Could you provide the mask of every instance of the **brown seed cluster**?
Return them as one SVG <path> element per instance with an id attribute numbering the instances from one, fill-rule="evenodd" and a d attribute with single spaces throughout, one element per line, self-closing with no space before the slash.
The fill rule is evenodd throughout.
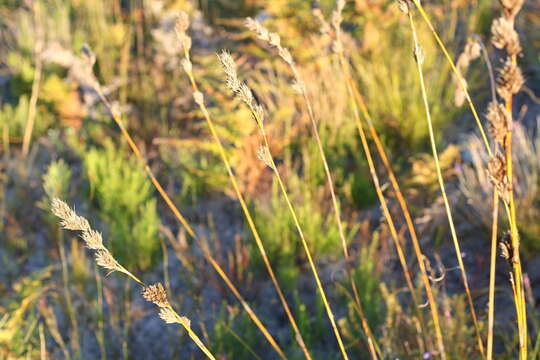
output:
<path id="1" fill-rule="evenodd" d="M 144 299 L 155 304 L 156 305 L 161 308 L 165 308 L 170 306 L 168 301 L 164 287 L 160 282 L 156 284 L 147 286 L 143 288 L 142 295 Z"/>
<path id="2" fill-rule="evenodd" d="M 488 163 L 488 173 L 490 180 L 497 191 L 500 197 L 505 201 L 509 200 L 510 189 L 509 184 L 506 168 L 506 161 L 503 155 L 499 153 L 491 157 Z"/>
<path id="3" fill-rule="evenodd" d="M 497 101 L 493 101 L 489 103 L 487 112 L 486 117 L 488 120 L 488 127 L 490 135 L 494 139 L 496 143 L 503 147 L 504 144 L 504 139 L 509 130 L 510 124 L 511 119 L 509 114 L 504 105 L 497 102 Z"/>
<path id="4" fill-rule="evenodd" d="M 514 95 L 518 93 L 524 83 L 524 79 L 521 71 L 517 64 L 509 59 L 508 59 L 504 65 L 499 72 L 499 76 L 497 79 L 497 90 L 500 96 L 505 100 L 510 98 Z"/>
<path id="5" fill-rule="evenodd" d="M 499 18 L 494 20 L 491 29 L 492 37 L 491 41 L 495 47 L 501 49 L 505 49 L 510 56 L 519 54 L 522 50 L 520 44 L 519 37 L 513 26 L 513 22 L 504 17 Z"/>

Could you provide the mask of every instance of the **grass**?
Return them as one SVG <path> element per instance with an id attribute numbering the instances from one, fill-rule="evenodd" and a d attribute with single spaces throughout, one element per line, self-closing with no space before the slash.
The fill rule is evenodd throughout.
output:
<path id="1" fill-rule="evenodd" d="M 149 1 L 115 1 L 39 0 L 26 7 L 10 0 L 1 2 L 0 71 L 0 125 L 2 144 L 0 167 L 0 358 L 185 358 L 236 359 L 421 358 L 452 359 L 535 358 L 540 351 L 537 315 L 538 278 L 533 265 L 537 259 L 537 140 L 528 123 L 538 115 L 534 102 L 536 67 L 531 60 L 539 46 L 525 28 L 535 21 L 534 4 L 502 1 L 499 8 L 486 2 L 425 4 L 415 0 L 394 2 L 322 1 L 316 10 L 302 2 L 240 0 L 231 2 Z M 157 306 L 157 315 L 143 300 Z"/>

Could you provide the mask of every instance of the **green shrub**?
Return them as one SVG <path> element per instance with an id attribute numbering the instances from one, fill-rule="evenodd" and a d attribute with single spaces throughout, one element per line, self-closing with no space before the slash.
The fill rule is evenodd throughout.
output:
<path id="1" fill-rule="evenodd" d="M 304 249 L 302 245 L 296 228 L 285 201 L 282 197 L 276 183 L 272 187 L 272 194 L 269 202 L 258 200 L 254 202 L 254 221 L 264 243 L 267 253 L 280 277 L 287 282 L 292 281 L 296 278 L 300 270 L 299 265 L 307 261 Z M 322 198 L 321 191 L 315 192 L 310 191 L 310 185 L 298 176 L 290 176 L 288 180 L 289 184 L 289 189 L 293 189 L 292 199 L 295 203 L 295 207 L 303 232 L 314 258 L 319 259 L 325 255 L 341 255 L 342 247 L 337 225 L 333 213 L 329 213 L 330 203 Z M 262 266 L 262 261 L 255 246 L 253 241 L 249 241 L 252 257 L 258 265 Z M 354 232 L 349 230 L 347 237 L 351 237 Z M 348 227 L 344 224 L 346 231 Z"/>
<path id="2" fill-rule="evenodd" d="M 356 284 L 361 301 L 363 310 L 372 333 L 378 334 L 381 327 L 385 320 L 385 304 L 380 287 L 381 281 L 381 274 L 375 267 L 377 262 L 376 258 L 377 250 L 379 243 L 379 234 L 375 232 L 369 245 L 364 246 L 360 249 L 358 266 L 353 273 L 353 278 Z M 344 335 L 354 344 L 353 349 L 359 356 L 368 357 L 369 355 L 365 346 L 365 336 L 361 325 L 361 321 L 353 303 L 352 293 L 349 299 L 347 317 L 341 320 L 344 330 Z M 348 282 L 344 283 L 345 288 L 350 288 Z"/>
<path id="3" fill-rule="evenodd" d="M 264 350 L 261 350 L 261 334 L 245 312 L 241 311 L 237 308 L 222 304 L 220 311 L 214 323 L 212 338 L 209 342 L 212 352 L 219 357 L 230 359 L 259 359 Z"/>
<path id="4" fill-rule="evenodd" d="M 144 172 L 135 160 L 127 157 L 123 151 L 115 149 L 113 142 L 106 142 L 103 149 L 91 148 L 84 156 L 84 164 L 90 184 L 91 193 L 98 205 L 100 217 L 109 227 L 109 234 L 105 237 L 110 240 L 110 249 L 120 262 L 128 267 L 136 266 L 143 270 L 148 269 L 152 264 L 159 246 L 158 233 L 159 219 L 156 208 L 156 201 L 153 197 L 151 184 L 148 180 Z"/>
<path id="5" fill-rule="evenodd" d="M 22 95 L 19 99 L 17 105 L 5 104 L 0 110 L 0 129 L 5 127 L 8 129 L 10 137 L 17 138 L 22 138 L 24 134 L 26 123 L 28 118 L 29 104 L 28 96 Z M 38 137 L 44 134 L 45 132 L 52 123 L 54 121 L 51 115 L 45 110 L 38 105 L 33 133 L 34 137 Z"/>

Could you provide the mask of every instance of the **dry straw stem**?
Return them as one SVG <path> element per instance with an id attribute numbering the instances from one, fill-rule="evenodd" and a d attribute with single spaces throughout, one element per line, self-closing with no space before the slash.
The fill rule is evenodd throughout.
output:
<path id="1" fill-rule="evenodd" d="M 347 87 L 353 102 L 355 122 L 361 138 L 366 138 L 358 111 L 358 106 L 366 122 L 372 138 L 375 143 L 377 151 L 382 160 L 397 198 L 400 207 L 403 213 L 412 241 L 416 257 L 420 268 L 421 274 L 429 304 L 434 327 L 438 350 L 444 360 L 446 356 L 442 335 L 437 305 L 434 297 L 424 261 L 425 256 L 422 252 L 417 236 L 413 221 L 408 208 L 406 200 L 401 191 L 399 184 L 390 164 L 388 157 L 372 121 L 366 105 L 351 76 L 349 68 L 344 56 L 343 51 L 336 51 L 340 62 L 342 73 L 347 83 Z M 339 26 L 335 26 L 336 38 L 336 43 L 341 44 L 341 30 Z M 366 156 L 369 158 L 368 163 L 373 163 L 369 147 L 365 147 Z M 408 3 L 400 4 L 400 8 L 403 8 L 407 13 L 408 9 Z M 343 46 L 338 46 L 334 49 L 343 49 Z M 373 182 L 380 186 L 377 180 Z"/>
<path id="2" fill-rule="evenodd" d="M 448 62 L 457 79 L 460 86 L 463 92 L 481 135 L 484 144 L 490 156 L 492 152 L 489 143 L 478 114 L 477 110 L 473 103 L 467 88 L 467 83 L 455 63 L 453 59 L 431 22 L 420 1 L 421 0 L 412 0 L 412 1 L 420 13 L 427 25 Z M 411 9 L 409 7 L 409 15 Z"/>
<path id="3" fill-rule="evenodd" d="M 169 303 L 164 289 L 161 283 L 148 286 L 117 262 L 109 251 L 103 244 L 102 237 L 100 233 L 92 229 L 87 221 L 84 217 L 80 216 L 64 202 L 60 199 L 54 198 L 51 204 L 51 209 L 54 215 L 60 218 L 62 228 L 82 232 L 81 237 L 85 242 L 86 246 L 95 252 L 96 263 L 100 266 L 112 272 L 117 271 L 123 273 L 135 281 L 143 287 L 142 295 L 146 300 L 155 303 L 160 309 L 159 316 L 167 323 L 178 323 L 183 326 L 189 335 L 196 344 L 210 359 L 215 360 L 215 358 L 198 337 L 191 328 L 189 320 L 185 317 L 180 317 L 174 310 Z"/>
<path id="4" fill-rule="evenodd" d="M 493 215 L 491 245 L 490 268 L 489 287 L 488 310 L 488 324 L 487 347 L 486 354 L 487 360 L 491 360 L 493 352 L 493 337 L 494 315 L 495 286 L 496 265 L 497 243 L 498 239 L 497 236 L 498 218 L 499 198 L 496 190 L 494 188 L 493 203 Z"/>
<path id="5" fill-rule="evenodd" d="M 494 22 L 492 28 L 492 42 L 496 47 L 506 50 L 509 57 L 500 71 L 497 81 L 497 91 L 505 103 L 508 120 L 508 127 L 502 146 L 505 153 L 506 172 L 508 203 L 507 211 L 510 225 L 511 247 L 512 258 L 510 259 L 513 267 L 513 277 L 514 299 L 517 317 L 520 349 L 519 354 L 520 360 L 527 360 L 527 345 L 528 339 L 526 305 L 520 256 L 520 243 L 516 215 L 516 208 L 513 193 L 512 133 L 512 119 L 513 97 L 520 89 L 524 82 L 523 76 L 517 64 L 517 55 L 521 50 L 517 33 L 514 29 L 515 19 L 523 4 L 523 0 L 500 0 L 504 16 Z"/>
<path id="6" fill-rule="evenodd" d="M 120 129 L 124 137 L 128 143 L 131 149 L 139 161 L 143 164 L 145 171 L 160 195 L 174 215 L 186 230 L 189 235 L 198 242 L 199 238 L 193 229 L 165 191 L 146 162 L 137 146 L 129 133 L 122 123 L 119 113 L 113 109 L 111 105 L 101 90 L 97 83 L 95 89 L 101 101 L 109 111 L 112 117 Z M 282 350 L 255 313 L 248 304 L 223 269 L 212 255 L 207 251 L 203 251 L 203 255 L 238 300 L 246 312 L 280 356 L 283 359 L 285 356 Z"/>
<path id="7" fill-rule="evenodd" d="M 433 128 L 424 80 L 422 68 L 422 61 L 418 55 L 420 47 L 412 14 L 409 10 L 408 14 L 409 21 L 413 37 L 413 44 L 415 51 L 417 68 L 422 94 L 422 99 L 424 104 L 429 133 L 430 141 L 436 169 L 439 184 L 442 195 L 454 245 L 457 259 L 461 274 L 474 325 L 478 343 L 478 347 L 480 351 L 482 358 L 486 358 L 482 339 L 474 305 L 470 291 L 469 285 L 466 272 L 461 255 L 461 251 L 449 203 L 445 189 L 444 181 L 440 167 Z"/>
<path id="8" fill-rule="evenodd" d="M 34 56 L 36 60 L 36 65 L 34 71 L 34 76 L 32 86 L 31 95 L 29 103 L 27 119 L 23 137 L 22 152 L 23 156 L 27 156 L 29 149 L 33 131 L 36 114 L 36 109 L 39 93 L 42 75 L 43 63 L 41 53 L 43 48 L 44 40 L 43 27 L 41 23 L 40 8 L 40 3 L 35 2 L 33 6 L 35 35 Z"/>
<path id="9" fill-rule="evenodd" d="M 268 159 L 271 168 L 276 176 L 278 183 L 292 217 L 308 259 L 309 264 L 314 277 L 328 317 L 330 321 L 341 352 L 344 359 L 348 359 L 347 353 L 336 323 L 335 318 L 329 303 L 309 248 L 295 210 L 290 200 L 285 186 L 280 173 L 269 150 L 270 148 L 269 141 L 264 126 L 264 111 L 260 105 L 256 104 L 250 89 L 246 85 L 238 80 L 236 69 L 236 65 L 229 53 L 223 51 L 219 57 L 227 77 L 227 83 L 231 91 L 242 101 L 247 105 L 258 126 L 264 141 L 264 145 L 267 149 Z M 274 42 L 279 42 L 274 36 Z"/>
<path id="10" fill-rule="evenodd" d="M 289 50 L 281 45 L 281 40 L 279 34 L 271 32 L 255 20 L 248 18 L 246 22 L 246 27 L 257 34 L 260 39 L 266 42 L 272 47 L 276 48 L 280 57 L 290 68 L 295 80 L 295 89 L 302 97 L 305 102 L 313 133 L 321 159 L 331 197 L 335 220 L 337 224 L 338 230 L 345 259 L 348 264 L 349 254 L 346 240 L 337 197 L 335 193 L 334 183 L 319 133 L 313 109 L 312 103 L 306 88 L 305 82 L 297 68 L 294 60 Z M 363 322 L 365 321 L 365 316 L 363 312 L 360 299 L 356 285 L 353 279 L 351 270 L 347 265 L 346 270 L 354 296 L 356 308 Z M 337 0 L 337 9 L 334 13 L 333 19 L 333 23 L 341 23 L 341 15 L 345 4 L 345 0 Z M 372 357 L 375 355 L 374 346 L 374 340 L 369 331 L 364 330 L 368 338 L 368 343 Z M 271 168 L 267 156 L 265 163 Z"/>
<path id="11" fill-rule="evenodd" d="M 250 229 L 252 233 L 264 263 L 283 307 L 295 334 L 295 338 L 307 359 L 311 359 L 311 356 L 306 346 L 296 321 L 286 300 L 282 289 L 276 277 L 259 234 L 257 230 L 251 213 L 240 190 L 229 160 L 221 140 L 218 135 L 213 121 L 204 102 L 204 96 L 199 90 L 192 71 L 193 67 L 190 60 L 188 42 L 184 39 L 188 38 L 185 32 L 188 27 L 186 16 L 182 15 L 178 20 L 179 24 L 176 27 L 177 33 L 182 44 L 184 54 L 183 65 L 191 84 L 194 98 L 196 102 L 203 114 L 214 140 L 218 146 L 220 156 L 225 166 L 232 185 Z M 268 151 L 263 148 L 259 152 L 259 156 L 266 160 Z"/>
<path id="12" fill-rule="evenodd" d="M 338 55 L 341 68 L 347 84 L 347 89 L 353 101 L 353 113 L 355 118 L 355 122 L 359 133 L 370 171 L 371 176 L 375 187 L 378 198 L 382 208 L 384 217 L 388 224 L 390 231 L 406 281 L 414 303 L 416 312 L 423 328 L 425 325 L 420 309 L 420 303 L 418 300 L 412 278 L 396 228 L 390 212 L 376 171 L 375 166 L 369 145 L 367 141 L 367 137 L 361 123 L 357 105 L 354 101 L 353 83 L 343 55 L 343 48 L 341 40 L 341 31 L 340 26 L 341 20 L 341 14 L 334 13 L 332 22 L 336 35 L 336 40 L 334 44 L 334 50 Z"/>
<path id="13" fill-rule="evenodd" d="M 123 136 L 126 140 L 137 158 L 143 166 L 152 183 L 155 187 L 160 195 L 179 222 L 181 223 L 191 237 L 198 241 L 199 239 L 193 229 L 165 191 L 155 176 L 129 133 L 121 121 L 120 114 L 112 106 L 104 95 L 96 79 L 93 83 L 94 88 L 100 100 L 105 106 L 115 122 L 120 129 Z M 205 251 L 203 253 L 206 259 L 211 265 L 245 309 L 248 314 L 282 358 L 284 357 L 283 352 L 279 347 L 276 342 L 256 315 L 241 295 L 235 286 L 219 264 L 209 252 Z M 183 40 L 184 47 L 191 46 L 191 40 L 188 38 Z M 93 65 L 93 61 L 89 60 L 89 66 Z M 89 58 L 88 53 L 84 54 Z"/>

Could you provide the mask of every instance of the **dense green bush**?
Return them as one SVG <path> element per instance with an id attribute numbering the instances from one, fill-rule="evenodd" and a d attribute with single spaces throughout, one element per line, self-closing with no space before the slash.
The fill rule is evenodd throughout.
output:
<path id="1" fill-rule="evenodd" d="M 84 154 L 84 165 L 90 184 L 90 193 L 99 208 L 100 217 L 110 230 L 105 238 L 109 239 L 111 251 L 117 256 L 120 262 L 129 266 L 136 266 L 144 270 L 150 267 L 159 248 L 158 227 L 160 222 L 156 208 L 156 201 L 153 195 L 152 187 L 143 170 L 135 160 L 128 159 L 124 151 L 117 149 L 110 141 L 105 143 L 104 149 L 92 148 Z"/>

